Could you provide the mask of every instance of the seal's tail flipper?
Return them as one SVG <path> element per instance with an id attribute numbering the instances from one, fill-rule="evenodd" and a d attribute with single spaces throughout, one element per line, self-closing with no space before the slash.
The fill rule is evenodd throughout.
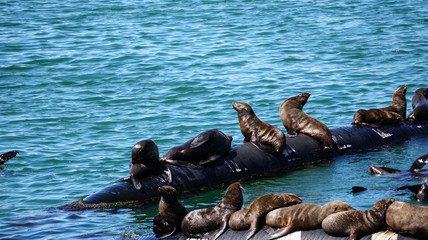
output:
<path id="1" fill-rule="evenodd" d="M 267 238 L 268 240 L 273 239 L 279 238 L 284 236 L 290 233 L 292 229 L 290 224 L 286 226 L 281 228 L 272 233 L 267 236 L 269 238 Z"/>
<path id="2" fill-rule="evenodd" d="M 352 193 L 356 193 L 365 191 L 368 189 L 363 187 L 357 186 L 353 186 L 352 189 Z"/>
<path id="3" fill-rule="evenodd" d="M 9 151 L 11 152 L 7 152 L 0 155 L 0 165 L 3 164 L 7 161 L 16 156 L 19 152 L 17 151 Z"/>
<path id="4" fill-rule="evenodd" d="M 416 173 L 418 174 L 423 167 L 428 163 L 428 154 L 426 154 L 416 159 L 412 165 L 409 170 L 411 172 Z"/>

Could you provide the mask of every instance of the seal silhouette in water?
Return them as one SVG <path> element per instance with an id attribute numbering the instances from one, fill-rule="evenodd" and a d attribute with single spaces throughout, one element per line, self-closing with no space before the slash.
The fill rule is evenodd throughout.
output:
<path id="1" fill-rule="evenodd" d="M 317 155 L 323 152 L 327 152 L 331 151 L 334 145 L 333 144 L 332 135 L 329 128 L 325 124 L 302 111 L 303 106 L 305 105 L 310 95 L 309 93 L 303 93 L 296 96 L 289 98 L 282 103 L 280 107 L 280 117 L 283 124 L 287 131 L 287 136 L 291 137 L 295 136 L 299 133 L 303 133 L 308 135 L 312 137 L 319 142 L 324 146 L 324 150 L 313 152 Z"/>
<path id="2" fill-rule="evenodd" d="M 428 121 L 428 88 L 420 88 L 415 91 L 415 92 L 412 98 L 412 105 L 413 111 L 409 114 L 408 118 L 411 119 L 418 121 Z"/>
<path id="3" fill-rule="evenodd" d="M 348 239 L 351 240 L 359 239 L 366 235 L 368 235 L 386 229 L 386 212 L 388 208 L 394 201 L 394 199 L 384 199 L 379 201 L 373 206 L 371 210 L 359 211 L 355 210 L 351 210 L 332 214 L 326 217 L 322 222 L 322 229 L 328 234 L 334 236 L 340 237 L 344 237 L 348 236 Z"/>
<path id="4" fill-rule="evenodd" d="M 405 95 L 407 88 L 408 87 L 404 86 L 399 88 L 394 92 L 392 101 L 390 106 L 384 108 L 376 109 L 370 109 L 366 110 L 362 109 L 358 110 L 354 115 L 353 119 L 352 124 L 359 125 L 366 125 L 372 127 L 380 127 L 392 124 L 399 124 L 405 120 L 406 109 L 407 105 Z"/>
<path id="5" fill-rule="evenodd" d="M 177 232 L 181 231 L 181 226 L 182 220 L 188 212 L 183 205 L 180 204 L 177 199 L 177 193 L 175 188 L 171 186 L 163 186 L 158 188 L 158 190 L 161 196 L 159 204 L 159 214 L 154 218 L 153 223 L 153 232 L 155 233 L 156 237 L 162 239 L 170 236 Z"/>
<path id="6" fill-rule="evenodd" d="M 264 216 L 270 211 L 277 208 L 288 206 L 301 203 L 302 201 L 300 198 L 293 194 L 289 193 L 282 193 L 278 194 L 268 194 L 260 197 L 256 199 L 244 208 L 232 214 L 229 220 L 229 225 L 231 229 L 236 230 L 248 230 L 243 238 L 247 239 L 251 238 L 259 229 L 264 222 Z"/>
<path id="7" fill-rule="evenodd" d="M 356 210 L 348 204 L 344 202 L 340 201 L 332 201 L 322 206 L 316 204 L 308 203 L 303 203 L 287 207 L 284 207 L 273 210 L 267 214 L 266 219 L 266 225 L 273 227 L 277 227 L 281 228 L 269 235 L 267 239 L 272 239 L 281 237 L 286 235 L 294 231 L 303 230 L 311 230 L 316 229 L 321 227 L 321 223 L 328 215 L 339 212 L 350 210 Z"/>
<path id="8" fill-rule="evenodd" d="M 398 173 L 403 172 L 405 172 L 397 169 L 385 167 L 384 165 L 377 165 L 376 164 L 369 166 L 369 167 L 368 171 L 372 174 L 377 175 L 385 175 Z M 421 174 L 421 170 L 428 162 L 428 154 L 419 157 L 415 160 L 411 166 L 408 171 L 409 172 L 415 175 L 419 175 Z"/>
<path id="9" fill-rule="evenodd" d="M 16 151 L 10 151 L 5 153 L 4 153 L 0 155 L 0 166 L 1 166 L 9 160 L 14 157 L 20 152 Z"/>
<path id="10" fill-rule="evenodd" d="M 202 165 L 214 162 L 220 159 L 230 151 L 231 145 L 232 137 L 227 135 L 220 131 L 216 129 L 210 129 L 212 130 L 205 131 L 181 145 L 171 148 L 166 155 L 164 155 L 161 159 L 162 162 L 166 162 L 172 164 L 178 164 L 177 160 L 182 161 L 190 162 L 198 165 Z"/>
<path id="11" fill-rule="evenodd" d="M 197 238 L 208 238 L 203 234 L 209 232 L 214 231 L 209 238 L 214 239 L 218 238 L 227 228 L 227 223 L 231 214 L 241 208 L 243 203 L 243 198 L 241 190 L 242 188 L 239 182 L 235 182 L 228 187 L 224 196 L 222 200 L 215 206 L 210 208 L 194 210 L 187 214 L 184 218 L 181 225 L 183 233 L 188 237 Z"/>
<path id="12" fill-rule="evenodd" d="M 386 213 L 386 222 L 389 227 L 395 231 L 398 232 L 411 235 L 413 237 L 420 239 L 426 239 L 428 235 L 428 207 L 420 206 L 400 201 L 397 201 L 390 205 Z"/>
<path id="13" fill-rule="evenodd" d="M 284 134 L 282 130 L 272 125 L 262 121 L 256 116 L 252 108 L 248 103 L 242 102 L 233 102 L 232 104 L 233 108 L 237 111 L 240 128 L 242 133 L 244 137 L 244 143 L 248 142 L 259 143 L 273 148 L 276 152 L 281 153 L 283 152 L 286 146 L 286 139 Z"/>

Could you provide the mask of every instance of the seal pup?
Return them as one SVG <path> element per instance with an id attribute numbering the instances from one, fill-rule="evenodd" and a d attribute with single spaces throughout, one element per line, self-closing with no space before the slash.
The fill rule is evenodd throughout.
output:
<path id="1" fill-rule="evenodd" d="M 408 118 L 411 119 L 419 121 L 428 121 L 428 88 L 420 88 L 415 91 L 415 92 L 412 98 L 412 107 L 413 111 L 409 114 Z"/>
<path id="2" fill-rule="evenodd" d="M 327 203 L 322 206 L 316 204 L 308 203 L 303 203 L 287 207 L 284 207 L 270 211 L 266 217 L 266 223 L 268 226 L 280 228 L 276 231 L 272 233 L 268 236 L 268 239 L 272 239 L 281 237 L 286 235 L 294 231 L 303 230 L 311 230 L 321 228 L 321 223 L 328 215 L 339 212 L 351 210 L 356 210 L 348 204 L 344 202 L 340 201 L 332 201 Z"/>
<path id="3" fill-rule="evenodd" d="M 260 197 L 256 199 L 244 208 L 234 213 L 230 216 L 229 223 L 230 228 L 234 230 L 249 230 L 245 233 L 244 238 L 247 239 L 251 238 L 259 229 L 264 222 L 264 218 L 268 212 L 274 209 L 282 207 L 289 206 L 301 203 L 302 201 L 300 198 L 293 194 L 289 193 L 281 193 L 279 194 L 268 194 Z"/>
<path id="4" fill-rule="evenodd" d="M 182 220 L 188 212 L 184 206 L 177 201 L 177 192 L 175 188 L 171 186 L 163 186 L 158 188 L 161 197 L 158 208 L 160 213 L 153 219 L 153 231 L 158 239 L 162 239 L 170 236 L 177 232 L 181 231 L 181 226 Z"/>
<path id="5" fill-rule="evenodd" d="M 400 201 L 397 201 L 391 204 L 386 212 L 386 222 L 389 227 L 393 230 L 400 233 L 410 235 L 419 239 L 427 239 L 428 233 L 428 207 L 420 206 Z"/>
<path id="6" fill-rule="evenodd" d="M 326 217 L 322 222 L 322 229 L 328 234 L 333 236 L 344 237 L 349 236 L 348 240 L 360 239 L 364 236 L 386 229 L 386 212 L 388 208 L 395 200 L 393 199 L 384 199 L 379 201 L 373 206 L 371 210 L 359 211 L 355 210 L 351 210 L 332 214 Z"/>
<path id="7" fill-rule="evenodd" d="M 286 139 L 284 134 L 281 129 L 265 122 L 261 121 L 255 114 L 252 108 L 248 103 L 242 102 L 233 102 L 232 105 L 237 112 L 240 129 L 244 137 L 244 143 L 248 142 L 259 143 L 270 147 L 274 149 L 277 153 L 281 153 L 285 150 L 286 144 Z"/>
<path id="8" fill-rule="evenodd" d="M 227 189 L 225 194 L 220 202 L 215 206 L 210 208 L 202 209 L 195 210 L 188 213 L 183 219 L 181 227 L 184 234 L 188 237 L 204 238 L 208 237 L 203 234 L 208 232 L 213 231 L 208 238 L 212 239 L 216 239 L 227 229 L 227 225 L 230 215 L 241 208 L 243 203 L 242 188 L 239 182 L 235 182 L 230 185 Z"/>
<path id="9" fill-rule="evenodd" d="M 333 144 L 332 135 L 329 128 L 325 124 L 302 111 L 303 106 L 305 105 L 310 95 L 309 93 L 303 93 L 296 96 L 287 99 L 281 104 L 279 114 L 282 122 L 287 131 L 287 136 L 291 137 L 295 136 L 299 133 L 303 133 L 308 135 L 312 137 L 319 142 L 324 146 L 324 150 L 328 152 L 333 149 Z"/>
<path id="10" fill-rule="evenodd" d="M 212 129 L 203 132 L 192 138 L 183 144 L 172 148 L 161 158 L 160 162 L 166 162 L 172 164 L 178 164 L 177 160 L 190 162 L 194 163 L 198 165 L 202 165 L 219 160 L 230 151 L 231 147 L 232 137 L 227 135 L 220 131 L 216 129 Z"/>
<path id="11" fill-rule="evenodd" d="M 132 150 L 132 155 L 131 160 L 129 165 L 130 171 L 130 176 L 119 181 L 131 181 L 136 189 L 140 191 L 141 187 L 140 179 L 148 177 L 152 175 L 156 175 L 160 174 L 165 170 L 165 166 L 159 161 L 159 154 L 157 146 L 154 141 L 149 139 L 147 140 L 143 140 L 135 144 Z"/>
<path id="12" fill-rule="evenodd" d="M 17 151 L 10 151 L 5 153 L 4 153 L 0 155 L 0 166 L 2 165 L 12 158 L 16 156 L 19 152 Z"/>
<path id="13" fill-rule="evenodd" d="M 399 88 L 393 93 L 393 96 L 392 101 L 390 105 L 390 106 L 384 108 L 380 108 L 380 110 L 388 111 L 397 113 L 398 114 L 404 119 L 406 118 L 406 114 L 407 104 L 405 95 L 407 90 L 407 86 L 403 86 Z"/>

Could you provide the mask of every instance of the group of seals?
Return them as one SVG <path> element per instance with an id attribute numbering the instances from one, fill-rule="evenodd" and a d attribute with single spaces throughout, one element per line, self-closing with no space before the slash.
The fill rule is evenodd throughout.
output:
<path id="1" fill-rule="evenodd" d="M 412 119 L 418 121 L 428 121 L 428 88 L 420 88 L 415 91 L 415 92 L 412 98 L 412 106 L 413 110 L 409 115 L 409 119 Z"/>
<path id="2" fill-rule="evenodd" d="M 322 222 L 322 229 L 328 234 L 334 236 L 340 237 L 344 237 L 348 236 L 348 240 L 352 240 L 359 239 L 364 236 L 386 229 L 386 214 L 388 207 L 396 200 L 392 199 L 384 199 L 379 201 L 373 206 L 371 210 L 360 211 L 352 210 L 345 211 L 332 214 L 326 217 Z"/>
<path id="3" fill-rule="evenodd" d="M 314 229 L 321 228 L 321 224 L 324 219 L 328 216 L 334 213 L 339 212 L 350 210 L 356 210 L 348 204 L 344 202 L 338 200 L 329 202 L 322 206 L 316 204 L 310 203 L 302 203 L 295 205 L 287 207 L 283 207 L 272 211 L 267 214 L 266 219 L 266 225 L 273 227 L 280 228 L 273 233 L 269 235 L 268 239 L 273 239 L 281 237 L 286 235 L 296 230 L 310 230 Z"/>
<path id="4" fill-rule="evenodd" d="M 387 125 L 394 124 L 398 124 L 405 121 L 406 116 L 406 112 L 407 104 L 405 96 L 407 90 L 407 86 L 402 86 L 393 93 L 393 97 L 390 106 L 378 109 L 370 109 L 366 110 L 362 109 L 358 110 L 354 115 L 353 119 L 352 124 L 359 125 L 367 125 L 373 127 L 381 127 Z"/>
<path id="5" fill-rule="evenodd" d="M 270 211 L 277 208 L 298 204 L 302 202 L 300 198 L 293 194 L 289 193 L 282 193 L 278 194 L 268 194 L 260 197 L 256 199 L 244 208 L 232 214 L 230 218 L 228 223 L 231 229 L 240 231 L 241 230 L 248 230 L 245 235 L 243 239 L 248 239 L 252 237 L 259 229 L 264 220 L 264 216 Z"/>

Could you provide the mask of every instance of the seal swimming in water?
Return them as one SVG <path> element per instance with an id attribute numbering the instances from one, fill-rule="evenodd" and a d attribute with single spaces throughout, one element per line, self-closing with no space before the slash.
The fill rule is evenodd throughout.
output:
<path id="1" fill-rule="evenodd" d="M 19 152 L 17 151 L 10 151 L 5 153 L 4 153 L 0 155 L 0 166 L 2 165 L 12 158 L 16 156 Z"/>
<path id="2" fill-rule="evenodd" d="M 216 129 L 212 129 L 203 132 L 192 138 L 183 144 L 172 148 L 161 158 L 161 162 L 166 162 L 172 164 L 178 164 L 177 160 L 189 162 L 194 163 L 198 165 L 202 165 L 219 160 L 230 151 L 231 145 L 232 137 L 227 135 L 220 131 Z"/>
<path id="3" fill-rule="evenodd" d="M 354 114 L 352 124 L 357 125 L 366 125 L 372 127 L 380 127 L 392 124 L 398 124 L 405 121 L 406 115 L 406 110 L 407 104 L 406 100 L 405 95 L 407 89 L 406 85 L 397 89 L 393 94 L 393 98 L 390 106 L 378 109 L 367 109 L 369 110 L 361 109 Z"/>
<path id="4" fill-rule="evenodd" d="M 203 234 L 215 230 L 215 232 L 211 234 L 210 239 L 216 239 L 227 229 L 227 225 L 230 215 L 241 208 L 243 203 L 243 197 L 241 191 L 242 187 L 239 182 L 235 182 L 230 185 L 227 189 L 225 194 L 221 201 L 215 206 L 210 208 L 194 210 L 187 214 L 183 219 L 181 227 L 183 232 L 187 237 L 206 238 Z"/>
<path id="5" fill-rule="evenodd" d="M 147 140 L 143 140 L 135 144 L 132 150 L 132 157 L 129 165 L 130 169 L 130 176 L 119 181 L 131 181 L 136 189 L 139 190 L 141 189 L 141 184 L 139 180 L 148 177 L 152 175 L 156 175 L 160 174 L 165 170 L 165 166 L 159 161 L 159 154 L 157 146 L 154 141 L 149 139 Z"/>
<path id="6" fill-rule="evenodd" d="M 309 93 L 303 93 L 296 96 L 287 99 L 281 104 L 280 109 L 280 118 L 283 124 L 287 131 L 287 136 L 291 137 L 295 136 L 299 133 L 303 133 L 308 135 L 314 138 L 324 146 L 324 150 L 332 150 L 333 144 L 332 135 L 329 128 L 325 124 L 302 111 L 303 106 L 305 105 L 310 95 Z"/>
<path id="7" fill-rule="evenodd" d="M 260 197 L 256 199 L 244 208 L 232 214 L 229 219 L 229 225 L 231 229 L 236 230 L 248 230 L 243 238 L 247 239 L 251 238 L 259 229 L 264 222 L 264 216 L 270 211 L 277 208 L 298 204 L 302 202 L 300 198 L 293 194 L 289 193 L 281 193 L 279 194 L 268 194 Z"/>
<path id="8" fill-rule="evenodd" d="M 403 172 L 401 170 L 386 167 L 383 165 L 377 165 L 376 164 L 369 166 L 369 167 L 368 171 L 372 174 L 377 175 L 386 175 Z M 419 157 L 415 160 L 411 166 L 408 171 L 409 172 L 415 175 L 417 175 L 421 174 L 421 170 L 428 162 L 428 154 Z"/>
<path id="9" fill-rule="evenodd" d="M 427 203 L 428 203 L 428 186 L 425 182 L 424 184 L 422 184 L 419 190 L 415 196 L 416 200 L 420 202 Z"/>
<path id="10" fill-rule="evenodd" d="M 233 102 L 232 104 L 233 108 L 237 111 L 240 129 L 244 137 L 244 143 L 248 142 L 259 143 L 273 148 L 276 152 L 281 153 L 285 150 L 286 144 L 286 139 L 284 134 L 281 129 L 265 122 L 261 121 L 255 114 L 252 108 L 248 103 L 242 102 Z"/>
<path id="11" fill-rule="evenodd" d="M 426 239 L 428 235 L 428 207 L 420 206 L 400 201 L 397 201 L 390 205 L 386 213 L 386 222 L 389 227 L 393 230 L 400 233 L 404 234 L 408 234 L 419 239 Z"/>
<path id="12" fill-rule="evenodd" d="M 303 203 L 287 207 L 284 207 L 273 210 L 267 214 L 266 219 L 266 225 L 273 227 L 277 227 L 281 228 L 269 235 L 268 239 L 272 239 L 281 237 L 286 235 L 294 231 L 303 230 L 311 230 L 321 228 L 321 224 L 324 219 L 329 215 L 334 213 L 339 212 L 350 210 L 356 210 L 348 204 L 344 202 L 340 201 L 332 201 L 327 203 L 322 206 L 316 204 L 308 203 Z"/>
<path id="13" fill-rule="evenodd" d="M 153 232 L 155 233 L 156 237 L 162 239 L 170 236 L 177 232 L 181 231 L 181 226 L 182 220 L 188 212 L 184 206 L 177 201 L 177 193 L 175 188 L 171 186 L 163 186 L 158 188 L 161 197 L 160 200 L 158 210 L 159 208 L 159 214 L 153 218 Z"/>
<path id="14" fill-rule="evenodd" d="M 388 208 L 395 200 L 393 199 L 384 199 L 379 201 L 373 206 L 371 210 L 359 211 L 355 210 L 351 210 L 332 214 L 326 217 L 322 222 L 322 229 L 328 234 L 333 236 L 344 237 L 349 236 L 347 240 L 353 240 L 362 238 L 363 236 L 371 234 L 386 229 L 386 212 Z"/>
<path id="15" fill-rule="evenodd" d="M 418 121 L 428 121 L 428 88 L 420 88 L 415 91 L 415 92 L 412 98 L 412 105 L 413 111 L 409 114 L 408 118 L 411 119 Z"/>

